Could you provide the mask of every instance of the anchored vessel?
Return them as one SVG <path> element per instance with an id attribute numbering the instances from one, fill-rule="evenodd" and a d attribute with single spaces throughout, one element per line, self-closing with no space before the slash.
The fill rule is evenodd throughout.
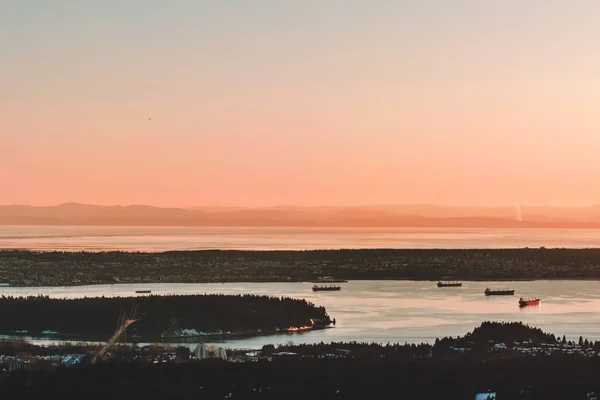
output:
<path id="1" fill-rule="evenodd" d="M 463 283 L 459 282 L 447 282 L 439 281 L 437 284 L 438 287 L 461 287 Z"/>
<path id="2" fill-rule="evenodd" d="M 340 291 L 342 287 L 338 286 L 332 286 L 334 285 L 328 286 L 320 286 L 314 285 L 312 288 L 313 291 Z"/>
<path id="3" fill-rule="evenodd" d="M 519 300 L 519 306 L 522 307 L 529 306 L 533 306 L 540 305 L 541 303 L 541 299 L 537 298 L 527 298 L 521 297 Z"/>
<path id="4" fill-rule="evenodd" d="M 514 295 L 516 290 L 512 289 L 492 289 L 486 288 L 485 292 L 483 293 L 487 296 L 494 295 Z"/>

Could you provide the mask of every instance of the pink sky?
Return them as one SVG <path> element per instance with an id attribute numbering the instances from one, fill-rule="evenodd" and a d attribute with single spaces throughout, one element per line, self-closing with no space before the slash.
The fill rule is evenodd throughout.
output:
<path id="1" fill-rule="evenodd" d="M 244 5 L 230 0 L 220 2 L 181 0 L 177 8 L 162 2 L 108 1 L 100 10 L 66 0 L 56 0 L 69 6 L 64 16 L 52 2 L 12 2 L 0 18 L 0 37 L 7 38 L 0 73 L 0 204 L 50 205 L 68 201 L 101 204 L 150 204 L 162 206 L 223 205 L 337 205 L 428 202 L 473 205 L 522 204 L 582 205 L 600 203 L 600 185 L 595 184 L 600 170 L 600 43 L 600 2 L 577 0 L 577 7 L 564 1 L 507 1 L 485 6 L 480 1 L 458 0 L 451 9 L 444 0 L 406 2 L 334 1 L 279 2 L 269 1 Z"/>

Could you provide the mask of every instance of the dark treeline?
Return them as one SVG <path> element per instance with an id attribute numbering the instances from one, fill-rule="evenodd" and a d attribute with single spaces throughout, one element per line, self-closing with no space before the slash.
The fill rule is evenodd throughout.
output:
<path id="1" fill-rule="evenodd" d="M 461 358 L 475 360 L 480 360 L 496 358 L 520 357 L 524 354 L 518 348 L 530 348 L 543 345 L 552 345 L 554 350 L 560 353 L 563 345 L 573 346 L 577 345 L 584 349 L 592 349 L 600 352 L 600 342 L 591 342 L 581 337 L 578 343 L 568 342 L 563 338 L 544 332 L 540 329 L 518 322 L 492 322 L 486 321 L 469 333 L 461 337 L 447 337 L 436 339 L 435 344 L 408 344 L 392 343 L 386 344 L 351 342 L 309 344 L 265 345 L 261 351 L 266 355 L 276 355 L 280 353 L 291 353 L 301 356 L 318 357 L 330 355 L 340 357 L 363 358 L 385 358 L 391 360 L 407 360 L 425 358 L 445 359 L 450 358 Z M 496 343 L 505 345 L 501 351 L 492 351 Z"/>
<path id="2" fill-rule="evenodd" d="M 509 343 L 531 341 L 537 343 L 556 343 L 557 339 L 555 335 L 544 332 L 540 328 L 531 327 L 521 322 L 495 322 L 485 321 L 480 326 L 475 328 L 473 332 L 467 334 L 463 337 L 451 338 L 444 338 L 435 342 L 443 345 L 446 344 L 455 346 L 466 347 L 470 344 L 492 343 Z"/>
<path id="3" fill-rule="evenodd" d="M 478 345 L 514 341 L 531 341 L 559 344 L 563 340 L 540 330 L 520 323 L 486 322 L 463 337 L 441 339 L 434 345 L 339 343 L 303 345 L 264 346 L 262 354 L 273 361 L 230 363 L 216 361 L 152 363 L 144 356 L 157 352 L 129 346 L 115 349 L 112 360 L 95 365 L 84 363 L 78 366 L 55 369 L 35 368 L 6 373 L 0 377 L 0 393 L 7 398 L 29 399 L 44 397 L 97 399 L 106 398 L 233 399 L 358 399 L 384 398 L 415 399 L 473 399 L 476 393 L 491 390 L 498 393 L 497 400 L 522 400 L 586 399 L 586 393 L 600 391 L 600 357 L 560 352 L 534 355 L 502 352 L 477 352 Z M 466 353 L 446 353 L 438 351 L 458 344 L 469 345 L 473 350 Z M 299 356 L 277 355 L 281 352 L 294 353 Z"/>
<path id="4" fill-rule="evenodd" d="M 524 249 L 438 250 L 389 250 L 383 249 L 347 250 L 291 251 L 223 251 L 217 250 L 153 253 L 104 252 L 94 253 L 0 251 L 0 282 L 8 282 L 14 285 L 63 285 L 126 282 L 238 282 L 261 281 L 306 281 L 328 276 L 340 279 L 399 279 L 436 280 L 448 277 L 459 280 L 579 279 L 600 279 L 600 249 Z"/>
<path id="5" fill-rule="evenodd" d="M 330 320 L 325 309 L 303 300 L 250 295 L 172 295 L 170 296 L 159 296 L 65 299 L 52 299 L 44 296 L 32 297 L 0 297 L 0 331 L 11 332 L 18 330 L 27 330 L 29 334 L 50 330 L 69 335 L 109 335 L 113 333 L 121 315 L 137 306 L 139 321 L 130 326 L 129 334 L 138 334 L 144 337 L 159 337 L 164 332 L 172 328 L 194 329 L 200 332 L 243 332 L 257 330 L 269 331 L 307 324 L 310 319 Z"/>
<path id="6" fill-rule="evenodd" d="M 547 344 L 565 344 L 562 339 L 520 322 L 505 323 L 501 322 L 483 322 L 480 326 L 463 336 L 454 338 L 448 337 L 437 339 L 434 344 L 423 343 L 419 344 L 395 343 L 382 344 L 359 342 L 337 342 L 310 344 L 296 344 L 264 345 L 261 352 L 262 357 L 275 356 L 282 353 L 292 353 L 298 356 L 317 357 L 326 357 L 330 356 L 360 358 L 381 358 L 407 360 L 418 358 L 430 358 L 438 356 L 444 358 L 462 356 L 461 353 L 444 351 L 453 348 L 462 348 L 466 350 L 484 350 L 480 352 L 473 352 L 474 358 L 481 360 L 488 357 L 486 355 L 496 342 L 505 344 L 518 343 L 523 345 L 530 340 L 532 345 Z M 35 355 L 70 354 L 74 353 L 81 354 L 92 353 L 98 350 L 98 345 L 74 344 L 68 343 L 50 346 L 40 346 L 24 341 L 0 340 L 0 354 L 11 355 L 22 353 L 29 353 Z M 111 351 L 114 360 L 131 361 L 135 355 L 146 356 L 157 352 L 156 346 L 161 351 L 174 351 L 173 347 L 168 345 L 148 346 L 126 345 L 122 344 Z M 600 348 L 600 343 L 589 342 L 581 338 L 582 347 Z M 229 352 L 234 355 L 243 356 L 248 350 L 233 350 Z M 507 353 L 502 351 L 501 356 L 506 357 Z"/>
<path id="7" fill-rule="evenodd" d="M 432 354 L 433 346 L 425 343 L 419 344 L 387 344 L 352 342 L 341 342 L 310 344 L 266 345 L 262 347 L 262 354 L 266 356 L 276 355 L 280 353 L 291 353 L 301 356 L 317 357 L 328 356 L 333 356 L 357 358 L 364 359 L 374 358 L 403 359 L 405 360 L 417 358 L 430 358 Z"/>
<path id="8" fill-rule="evenodd" d="M 395 398 L 405 400 L 428 399 L 462 400 L 474 398 L 476 393 L 490 389 L 498 393 L 497 399 L 584 400 L 586 393 L 599 390 L 600 359 L 561 355 L 536 357 L 526 356 L 519 358 L 477 362 L 460 359 L 420 359 L 408 361 L 380 359 L 308 359 L 286 358 L 269 362 L 241 363 L 203 362 L 178 364 L 114 363 L 61 368 L 53 372 L 23 370 L 7 374 L 0 379 L 0 392 L 4 398 L 119 399 L 143 398 L 148 399 L 221 399 L 225 398 L 240 399 L 379 399 Z"/>

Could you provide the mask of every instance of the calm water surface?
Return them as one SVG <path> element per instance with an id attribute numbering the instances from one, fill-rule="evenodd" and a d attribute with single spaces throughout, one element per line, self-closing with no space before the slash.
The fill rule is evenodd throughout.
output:
<path id="1" fill-rule="evenodd" d="M 491 248 L 554 247 L 576 248 L 595 247 L 600 246 L 600 230 L 590 229 L 501 229 L 393 228 L 265 228 L 157 227 L 104 227 L 82 226 L 0 226 L 0 249 L 12 248 L 37 250 L 92 251 L 112 250 L 133 251 L 155 251 L 213 249 L 290 250 L 356 248 Z"/>
<path id="2" fill-rule="evenodd" d="M 0 288 L 0 295 L 31 295 L 44 294 L 52 297 L 135 296 L 135 290 L 148 289 L 154 294 L 190 294 L 194 293 L 253 294 L 303 298 L 326 307 L 330 315 L 337 319 L 337 326 L 331 329 L 297 334 L 283 334 L 226 340 L 219 342 L 221 346 L 240 348 L 259 348 L 268 343 L 313 343 L 339 341 L 386 342 L 432 342 L 438 337 L 464 335 L 485 320 L 504 321 L 522 321 L 545 331 L 576 340 L 581 335 L 593 340 L 600 340 L 600 281 L 546 281 L 493 283 L 477 282 L 465 282 L 463 288 L 437 288 L 435 282 L 397 281 L 352 281 L 343 285 L 341 292 L 312 292 L 310 283 L 237 283 L 215 284 L 161 284 L 101 285 L 74 287 L 30 288 Z M 487 286 L 512 288 L 517 290 L 516 296 L 484 296 L 483 292 Z M 540 297 L 544 300 L 540 307 L 519 308 L 517 303 L 519 295 Z M 32 340 L 47 342 L 40 338 Z M 213 338 L 209 343 L 216 343 Z"/>

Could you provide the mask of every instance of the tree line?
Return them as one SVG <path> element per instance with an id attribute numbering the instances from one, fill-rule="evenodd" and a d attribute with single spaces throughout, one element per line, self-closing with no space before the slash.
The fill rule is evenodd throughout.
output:
<path id="1" fill-rule="evenodd" d="M 338 359 L 311 359 L 281 358 L 270 362 L 238 363 L 210 362 L 184 363 L 104 363 L 97 365 L 83 365 L 51 371 L 17 371 L 0 378 L 0 393 L 7 398 L 29 399 L 54 397 L 64 399 L 80 398 L 95 399 L 165 398 L 174 399 L 224 399 L 361 399 L 394 398 L 406 400 L 437 399 L 456 400 L 473 399 L 476 393 L 492 390 L 498 394 L 497 400 L 537 399 L 544 400 L 584 400 L 586 393 L 599 390 L 600 360 L 572 356 L 542 357 L 523 356 L 519 358 L 487 361 L 432 359 L 403 360 L 342 358 Z"/>
<path id="2" fill-rule="evenodd" d="M 122 314 L 136 308 L 139 320 L 131 325 L 127 335 L 139 335 L 144 338 L 154 338 L 159 337 L 170 328 L 189 329 L 207 333 L 224 332 L 269 331 L 307 324 L 312 319 L 331 321 L 324 307 L 318 307 L 303 299 L 249 295 L 214 295 L 182 295 L 126 297 L 104 297 L 69 299 L 56 299 L 45 296 L 15 297 L 0 296 L 0 331 L 6 332 L 25 331 L 29 334 L 51 331 L 66 335 L 106 336 L 113 333 Z"/>

